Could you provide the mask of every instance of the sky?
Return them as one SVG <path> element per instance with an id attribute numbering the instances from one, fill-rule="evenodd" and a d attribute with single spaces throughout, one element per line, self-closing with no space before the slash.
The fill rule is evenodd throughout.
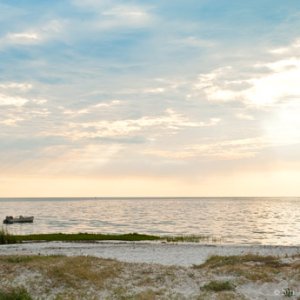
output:
<path id="1" fill-rule="evenodd" d="M 151 1 L 91 0 L 0 0 L 0 197 L 111 196 L 300 196 L 300 0 L 263 0 L 242 1 L 238 0 L 155 0 Z"/>

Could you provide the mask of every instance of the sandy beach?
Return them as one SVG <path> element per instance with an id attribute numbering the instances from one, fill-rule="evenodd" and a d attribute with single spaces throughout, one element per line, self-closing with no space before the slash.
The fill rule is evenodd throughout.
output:
<path id="1" fill-rule="evenodd" d="M 217 255 L 223 256 L 253 254 L 266 256 L 269 255 L 282 257 L 300 254 L 300 247 L 282 246 L 244 246 L 222 245 L 204 245 L 192 243 L 171 243 L 149 242 L 113 242 L 84 243 L 49 242 L 41 243 L 26 243 L 0 246 L 0 255 L 55 255 L 78 256 L 90 256 L 102 258 L 114 259 L 126 262 L 135 263 L 150 263 L 166 265 L 189 266 L 196 264 L 203 264 L 210 256 Z"/>
<path id="2" fill-rule="evenodd" d="M 28 243 L 0 246 L 0 291 L 19 287 L 25 289 L 33 299 L 224 299 L 286 299 L 289 292 L 293 299 L 300 299 L 300 247 L 206 245 L 178 243 L 120 242 L 80 243 L 48 242 L 46 243 Z"/>

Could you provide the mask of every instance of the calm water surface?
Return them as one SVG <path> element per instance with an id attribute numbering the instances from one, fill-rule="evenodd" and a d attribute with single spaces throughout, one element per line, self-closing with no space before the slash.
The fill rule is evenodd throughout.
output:
<path id="1" fill-rule="evenodd" d="M 124 233 L 133 232 L 164 235 L 178 235 L 185 234 L 208 235 L 220 239 L 223 244 L 257 244 L 280 245 L 300 245 L 300 198 L 113 198 L 87 198 L 23 199 L 0 199 L 0 215 L 1 221 L 7 215 L 35 215 L 35 220 L 33 224 L 15 224 L 6 226 L 10 232 L 18 234 L 58 232 L 90 232 L 113 233 Z"/>

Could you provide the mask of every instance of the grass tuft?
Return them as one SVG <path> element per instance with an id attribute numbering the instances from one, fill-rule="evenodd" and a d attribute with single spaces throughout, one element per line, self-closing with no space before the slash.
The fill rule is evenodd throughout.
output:
<path id="1" fill-rule="evenodd" d="M 208 291 L 218 292 L 225 291 L 231 291 L 235 290 L 235 287 L 231 282 L 227 281 L 212 281 L 202 287 L 201 289 Z"/>
<path id="2" fill-rule="evenodd" d="M 91 257 L 52 257 L 51 259 L 40 261 L 36 266 L 42 274 L 46 274 L 49 279 L 50 277 L 54 287 L 58 287 L 62 285 L 65 287 L 70 288 L 79 289 L 83 285 L 88 284 L 91 286 L 103 287 L 109 279 L 118 277 L 122 269 L 122 264 L 112 260 L 101 260 Z M 31 264 L 32 267 L 34 264 Z"/>
<path id="3" fill-rule="evenodd" d="M 14 288 L 7 291 L 4 291 L 0 290 L 0 300 L 32 300 L 32 298 L 25 288 Z"/>
<path id="4" fill-rule="evenodd" d="M 240 264 L 247 264 L 252 263 L 260 265 L 268 266 L 273 267 L 279 267 L 284 266 L 284 264 L 280 262 L 278 258 L 273 256 L 264 256 L 249 254 L 245 254 L 247 255 L 235 256 L 217 256 L 219 255 L 211 256 L 204 264 L 200 265 L 194 265 L 194 268 L 201 268 L 205 267 L 212 268 L 227 266 L 232 266 Z"/>
<path id="5" fill-rule="evenodd" d="M 295 291 L 293 289 L 289 288 L 285 288 L 283 291 L 283 296 L 287 297 L 291 297 L 295 296 Z"/>
<path id="6" fill-rule="evenodd" d="M 10 234 L 9 233 L 6 229 L 2 228 L 0 230 L 0 244 L 12 244 L 17 242 L 17 241 L 16 237 Z"/>
<path id="7" fill-rule="evenodd" d="M 171 236 L 161 237 L 161 239 L 165 239 L 168 242 L 186 242 L 197 243 L 201 241 L 206 241 L 210 240 L 210 238 L 209 236 L 201 235 L 184 235 L 180 236 Z"/>
<path id="8" fill-rule="evenodd" d="M 217 274 L 229 274 L 255 282 L 270 282 L 274 280 L 274 275 L 280 273 L 284 268 L 288 266 L 286 263 L 281 262 L 279 258 L 272 256 L 263 256 L 252 254 L 245 254 L 247 255 L 233 256 L 211 256 L 204 264 L 198 265 L 194 265 L 193 268 L 196 269 L 209 270 Z"/>

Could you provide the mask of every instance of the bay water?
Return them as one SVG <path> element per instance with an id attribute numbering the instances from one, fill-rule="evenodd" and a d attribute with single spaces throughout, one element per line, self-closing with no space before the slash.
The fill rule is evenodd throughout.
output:
<path id="1" fill-rule="evenodd" d="M 91 233 L 126 233 L 133 232 L 160 235 L 204 235 L 212 238 L 208 243 L 237 244 L 288 245 L 300 245 L 300 198 L 262 198 L 258 197 L 240 198 L 172 198 L 0 198 L 0 215 L 1 221 L 8 215 L 17 216 L 21 215 L 25 216 L 34 215 L 34 224 L 21 224 L 3 225 L 13 234 L 52 233 L 57 232 L 68 233 L 86 232 Z"/>

